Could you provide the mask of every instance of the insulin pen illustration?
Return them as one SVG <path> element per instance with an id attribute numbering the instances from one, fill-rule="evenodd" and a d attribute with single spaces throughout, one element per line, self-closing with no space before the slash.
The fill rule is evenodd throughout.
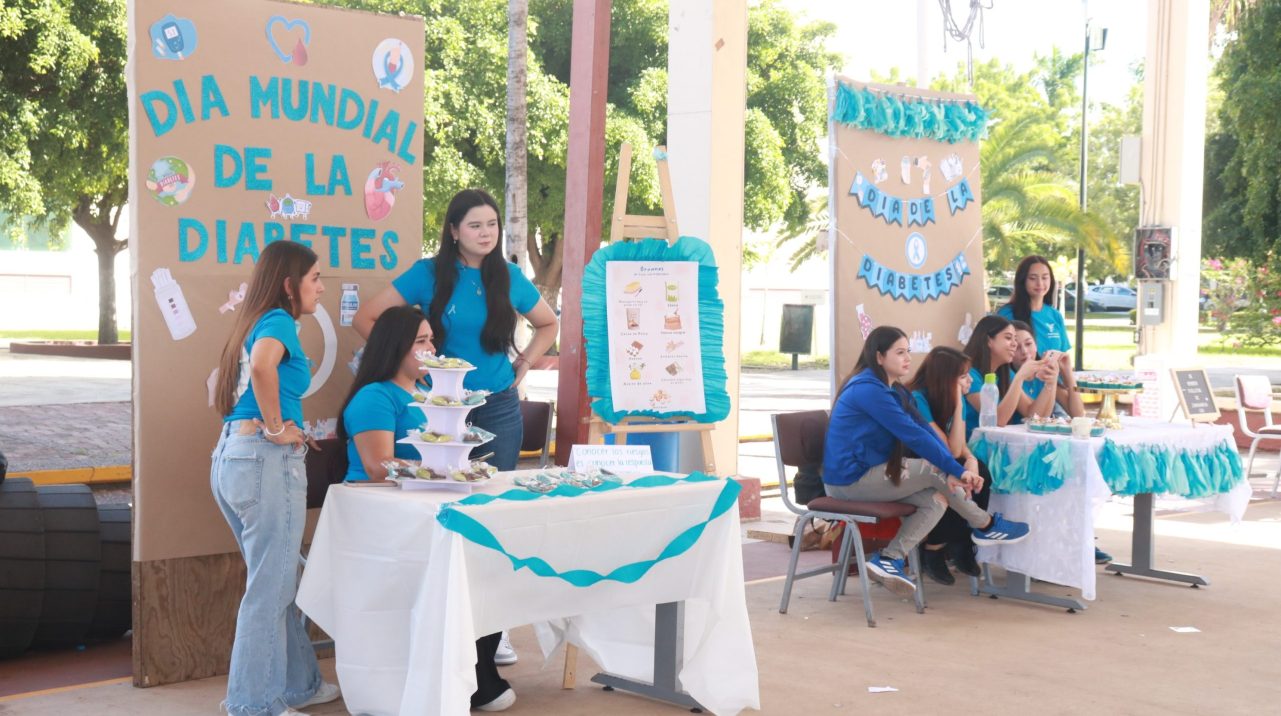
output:
<path id="1" fill-rule="evenodd" d="M 196 324 L 180 286 L 173 278 L 169 269 L 161 267 L 155 270 L 151 276 L 157 302 L 163 315 L 171 336 L 175 340 L 181 340 L 195 332 Z"/>

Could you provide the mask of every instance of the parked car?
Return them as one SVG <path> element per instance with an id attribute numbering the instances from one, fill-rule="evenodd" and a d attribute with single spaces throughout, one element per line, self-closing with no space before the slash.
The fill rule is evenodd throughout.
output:
<path id="1" fill-rule="evenodd" d="M 1097 310 L 1110 311 L 1129 311 L 1137 308 L 1137 292 L 1128 286 L 1117 284 L 1110 285 L 1099 285 L 1088 287 L 1086 294 L 1087 308 L 1093 305 L 1099 306 Z"/>
<path id="2" fill-rule="evenodd" d="M 1068 282 L 1064 288 L 1064 300 L 1063 311 L 1067 312 L 1071 312 L 1075 310 L 1075 282 Z M 1096 287 L 1090 286 L 1087 282 L 1086 307 L 1087 312 L 1095 312 L 1103 310 L 1101 306 L 1093 300 L 1090 294 Z"/>
<path id="3" fill-rule="evenodd" d="M 987 290 L 987 296 L 993 311 L 1009 301 L 1013 294 L 1013 289 L 1008 286 L 990 286 Z"/>

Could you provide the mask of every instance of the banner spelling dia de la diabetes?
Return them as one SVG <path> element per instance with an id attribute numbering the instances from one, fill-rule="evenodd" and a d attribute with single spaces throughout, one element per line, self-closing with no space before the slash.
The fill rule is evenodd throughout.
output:
<path id="1" fill-rule="evenodd" d="M 834 282 L 833 287 L 834 326 L 833 359 L 837 381 L 851 373 L 867 335 L 877 325 L 897 326 L 907 334 L 911 351 L 922 355 L 936 346 L 962 347 L 971 335 L 973 325 L 982 317 L 985 305 L 979 161 L 979 139 L 984 135 L 987 115 L 973 97 L 895 86 L 862 84 L 839 76 L 833 84 L 830 123 Z"/>
<path id="2" fill-rule="evenodd" d="M 423 27 L 422 20 L 262 0 L 225 0 L 215 3 L 135 0 L 130 15 L 130 152 L 134 327 L 135 560 L 153 560 L 234 551 L 235 545 L 209 493 L 209 459 L 221 422 L 210 403 L 218 358 L 235 322 L 255 262 L 267 243 L 287 239 L 316 250 L 326 290 L 317 314 L 299 318 L 300 341 L 311 362 L 312 378 L 303 412 L 313 435 L 330 436 L 352 377 L 348 364 L 362 342 L 349 325 L 355 303 L 373 296 L 421 255 L 422 217 Z"/>

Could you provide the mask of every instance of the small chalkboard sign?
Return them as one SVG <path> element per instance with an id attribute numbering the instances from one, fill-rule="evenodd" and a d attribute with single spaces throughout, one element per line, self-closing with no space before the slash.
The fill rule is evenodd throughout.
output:
<path id="1" fill-rule="evenodd" d="M 1171 371 L 1181 408 L 1190 420 L 1212 422 L 1220 416 L 1209 381 L 1208 375 L 1204 369 L 1172 369 Z"/>

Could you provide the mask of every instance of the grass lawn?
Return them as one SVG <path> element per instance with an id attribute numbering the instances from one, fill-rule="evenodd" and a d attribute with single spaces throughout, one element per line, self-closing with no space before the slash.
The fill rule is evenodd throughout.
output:
<path id="1" fill-rule="evenodd" d="M 11 340 L 61 340 L 65 341 L 76 340 L 97 340 L 97 330 L 0 330 L 0 339 Z M 118 331 L 120 342 L 129 342 L 131 338 L 131 332 L 127 330 Z"/>
<path id="2" fill-rule="evenodd" d="M 1089 370 L 1127 370 L 1132 368 L 1132 360 L 1137 351 L 1135 329 L 1128 317 L 1122 314 L 1088 313 L 1085 321 L 1084 362 Z M 1202 325 L 1197 333 L 1198 361 L 1201 365 L 1230 367 L 1276 367 L 1281 359 L 1281 347 L 1257 348 L 1236 347 L 1233 336 L 1225 336 L 1212 328 Z M 1075 329 L 1069 319 L 1068 328 L 1070 335 Z"/>

